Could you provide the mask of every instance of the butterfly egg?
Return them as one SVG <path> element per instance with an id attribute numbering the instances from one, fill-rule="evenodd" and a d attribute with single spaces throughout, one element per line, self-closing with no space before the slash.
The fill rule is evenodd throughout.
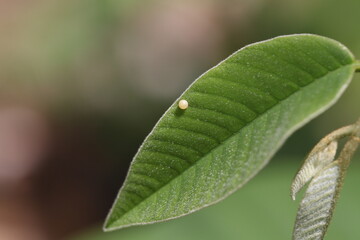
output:
<path id="1" fill-rule="evenodd" d="M 178 105 L 180 109 L 184 110 L 188 108 L 189 104 L 186 100 L 180 100 Z"/>

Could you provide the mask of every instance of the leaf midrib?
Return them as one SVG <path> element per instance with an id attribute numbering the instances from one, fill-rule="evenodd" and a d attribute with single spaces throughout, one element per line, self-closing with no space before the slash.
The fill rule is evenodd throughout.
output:
<path id="1" fill-rule="evenodd" d="M 249 122 L 247 123 L 240 129 L 236 132 L 231 134 L 227 139 L 223 141 L 217 146 L 212 149 L 207 153 L 202 156 L 202 157 L 187 168 L 178 175 L 159 188 L 151 194 L 143 199 L 143 200 L 127 211 L 116 220 L 111 223 L 107 224 L 109 226 L 115 223 L 128 214 L 134 209 L 142 203 L 165 187 L 180 176 L 190 169 L 194 167 L 201 162 L 201 160 L 205 158 L 219 147 L 223 146 L 224 143 L 228 141 L 234 136 L 238 134 L 243 129 L 247 127 L 262 116 L 266 114 L 274 108 L 289 98 L 303 89 L 308 87 L 313 84 L 320 79 L 321 79 L 327 75 L 331 74 L 344 68 L 354 65 L 354 61 L 353 63 L 346 64 L 336 69 L 328 71 L 327 73 L 317 78 L 313 79 L 315 80 L 303 86 L 299 86 L 299 89 L 298 89 L 285 98 L 281 100 L 278 101 L 278 103 L 272 106 L 268 109 Z"/>

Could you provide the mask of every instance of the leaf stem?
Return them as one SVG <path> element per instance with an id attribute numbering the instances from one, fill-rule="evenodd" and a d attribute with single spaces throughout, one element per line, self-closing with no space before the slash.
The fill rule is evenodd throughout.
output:
<path id="1" fill-rule="evenodd" d="M 322 139 L 321 140 L 312 150 L 309 154 L 309 156 L 320 151 L 328 146 L 331 142 L 336 141 L 340 139 L 348 136 L 352 136 L 354 133 L 356 128 L 360 127 L 360 119 L 354 124 L 350 124 L 352 125 L 345 126 L 334 131 L 329 134 Z"/>
<path id="2" fill-rule="evenodd" d="M 360 128 L 360 117 L 355 124 L 357 127 L 358 128 Z"/>
<path id="3" fill-rule="evenodd" d="M 359 118 L 356 123 L 353 124 L 354 129 L 352 135 L 351 135 L 349 140 L 346 143 L 338 158 L 339 162 L 343 169 L 344 172 L 349 165 L 352 157 L 359 146 L 360 144 L 360 118 Z"/>
<path id="4" fill-rule="evenodd" d="M 355 64 L 355 70 L 356 72 L 360 72 L 360 60 L 357 60 Z"/>

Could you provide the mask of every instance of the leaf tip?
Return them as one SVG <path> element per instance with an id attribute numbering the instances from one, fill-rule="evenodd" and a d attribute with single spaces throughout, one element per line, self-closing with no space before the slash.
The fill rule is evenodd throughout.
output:
<path id="1" fill-rule="evenodd" d="M 110 232 L 111 231 L 108 227 L 104 225 L 102 228 L 103 232 Z"/>
<path id="2" fill-rule="evenodd" d="M 104 232 L 108 232 L 111 231 L 111 225 L 112 223 L 108 220 L 110 219 L 106 219 L 106 220 L 102 228 L 102 229 Z"/>
<path id="3" fill-rule="evenodd" d="M 125 225 L 126 226 L 122 225 L 119 225 L 115 224 L 115 221 L 106 221 L 102 228 L 103 231 L 106 232 L 110 232 L 116 230 L 121 229 L 127 226 Z"/>
<path id="4" fill-rule="evenodd" d="M 118 229 L 123 227 L 121 226 L 116 224 L 117 220 L 116 213 L 115 215 L 114 208 L 112 208 L 108 214 L 106 219 L 103 225 L 102 230 L 105 232 L 109 232 Z"/>

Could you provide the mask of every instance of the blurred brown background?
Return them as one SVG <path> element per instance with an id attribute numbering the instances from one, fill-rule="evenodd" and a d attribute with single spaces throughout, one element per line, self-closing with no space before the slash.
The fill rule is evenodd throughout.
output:
<path id="1" fill-rule="evenodd" d="M 299 33 L 314 33 L 330 37 L 342 42 L 360 58 L 360 33 L 357 29 L 359 22 L 360 0 L 238 0 L 172 0 L 150 0 L 146 1 L 114 0 L 0 0 L 0 240 L 34 240 L 65 239 L 102 223 L 125 176 L 129 164 L 138 147 L 161 115 L 177 96 L 199 75 L 244 45 L 284 34 Z M 351 86 L 336 106 L 295 134 L 277 156 L 282 161 L 293 161 L 295 168 L 290 170 L 295 172 L 300 160 L 318 139 L 333 129 L 352 122 L 360 115 L 359 103 L 360 79 L 356 77 Z"/>

